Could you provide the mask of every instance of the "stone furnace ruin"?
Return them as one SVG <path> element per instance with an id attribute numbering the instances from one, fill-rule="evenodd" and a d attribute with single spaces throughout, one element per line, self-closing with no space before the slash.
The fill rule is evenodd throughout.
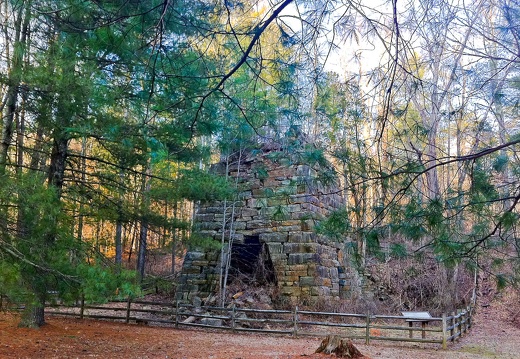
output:
<path id="1" fill-rule="evenodd" d="M 188 302 L 195 296 L 203 299 L 217 293 L 224 276 L 226 263 L 229 269 L 228 282 L 237 277 L 258 283 L 277 285 L 280 294 L 293 298 L 337 298 L 347 296 L 352 283 L 352 277 L 347 270 L 349 266 L 344 256 L 343 245 L 315 233 L 315 226 L 332 211 L 344 207 L 337 180 L 331 175 L 325 181 L 321 175 L 332 172 L 329 168 L 304 160 L 305 150 L 291 152 L 281 147 L 264 145 L 260 150 L 243 151 L 213 166 L 211 171 L 228 176 L 238 184 L 241 192 L 236 201 L 220 201 L 199 204 L 194 217 L 197 234 L 221 243 L 224 238 L 224 249 L 192 249 L 186 254 L 176 293 L 177 299 Z"/>

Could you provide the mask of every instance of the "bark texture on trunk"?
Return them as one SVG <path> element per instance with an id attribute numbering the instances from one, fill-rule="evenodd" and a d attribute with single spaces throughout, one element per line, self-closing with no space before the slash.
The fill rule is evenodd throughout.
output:
<path id="1" fill-rule="evenodd" d="M 355 347 L 350 339 L 342 339 L 341 337 L 334 335 L 329 335 L 323 340 L 318 348 L 315 353 L 333 354 L 336 356 L 334 357 L 359 359 L 366 358 L 359 350 Z"/>
<path id="2" fill-rule="evenodd" d="M 67 154 L 68 154 L 68 139 L 64 137 L 58 137 L 60 138 L 55 138 L 52 151 L 51 158 L 50 166 L 48 174 L 48 180 L 49 184 L 54 185 L 58 191 L 58 197 L 61 198 L 61 192 L 63 188 Z"/>
<path id="3" fill-rule="evenodd" d="M 27 304 L 24 310 L 23 309 L 21 320 L 18 326 L 22 328 L 39 328 L 45 324 L 44 309 L 44 300 L 39 300 L 38 302 L 32 303 Z"/>
<path id="4" fill-rule="evenodd" d="M 152 173 L 151 169 L 151 165 L 148 161 L 146 172 L 143 177 L 142 188 L 141 188 L 143 199 L 143 215 L 141 221 L 139 236 L 139 245 L 137 263 L 137 269 L 141 280 L 144 278 L 145 274 L 146 257 L 147 249 L 147 238 L 149 222 L 148 221 L 148 213 L 150 206 L 150 196 L 151 184 L 150 177 Z"/>

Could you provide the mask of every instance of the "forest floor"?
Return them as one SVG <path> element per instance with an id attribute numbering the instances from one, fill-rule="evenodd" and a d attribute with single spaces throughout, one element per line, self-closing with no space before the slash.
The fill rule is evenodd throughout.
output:
<path id="1" fill-rule="evenodd" d="M 0 358 L 135 358 L 214 359 L 289 359 L 304 358 L 315 359 L 331 358 L 330 354 L 314 354 L 323 338 L 303 338 L 299 339 L 281 336 L 244 334 L 201 330 L 180 330 L 169 328 L 91 320 L 86 319 L 82 320 L 52 316 L 47 316 L 47 324 L 38 330 L 17 328 L 18 315 L 0 312 Z M 355 346 L 369 358 L 386 358 L 390 359 L 409 358 L 425 359 L 500 358 L 508 359 L 520 358 L 520 330 L 503 316 L 504 310 L 498 305 L 480 306 L 474 321 L 474 326 L 470 333 L 443 351 L 438 345 L 416 344 L 399 344 L 391 342 L 375 342 L 367 346 L 361 341 L 354 341 Z"/>

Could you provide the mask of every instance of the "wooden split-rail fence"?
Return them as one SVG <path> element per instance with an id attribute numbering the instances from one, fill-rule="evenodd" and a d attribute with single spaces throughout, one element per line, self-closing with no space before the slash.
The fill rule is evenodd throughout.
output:
<path id="1" fill-rule="evenodd" d="M 471 306 L 440 317 L 428 316 L 427 320 L 415 319 L 401 315 L 356 314 L 320 312 L 301 310 L 296 307 L 292 310 L 270 310 L 240 308 L 233 305 L 228 307 L 195 306 L 177 302 L 162 302 L 139 300 L 128 300 L 126 301 L 112 302 L 102 305 L 91 305 L 81 301 L 73 306 L 49 306 L 45 309 L 47 314 L 99 319 L 105 319 L 142 324 L 170 325 L 177 327 L 194 327 L 227 330 L 234 332 L 250 332 L 291 335 L 295 337 L 302 336 L 315 336 L 337 335 L 354 339 L 363 339 L 367 345 L 373 340 L 386 341 L 426 343 L 440 344 L 445 350 L 448 344 L 465 335 L 472 326 L 472 318 L 473 310 Z"/>

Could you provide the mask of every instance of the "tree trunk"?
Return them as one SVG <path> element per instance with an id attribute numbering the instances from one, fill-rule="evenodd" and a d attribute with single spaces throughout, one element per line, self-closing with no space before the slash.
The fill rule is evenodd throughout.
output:
<path id="1" fill-rule="evenodd" d="M 137 270 L 139 274 L 140 280 L 144 279 L 145 271 L 146 254 L 147 248 L 147 240 L 148 224 L 146 219 L 142 219 L 140 228 L 139 237 L 139 244 L 137 262 Z"/>
<path id="2" fill-rule="evenodd" d="M 5 104 L 6 108 L 6 112 L 2 122 L 2 130 L 0 144 L 0 171 L 5 171 L 5 167 L 7 163 L 8 154 L 8 150 L 12 140 L 14 125 L 14 118 L 17 107 L 18 96 L 22 79 L 23 61 L 30 17 L 30 1 L 27 1 L 25 5 L 20 7 L 17 15 L 17 19 L 15 23 L 15 38 L 13 56 L 12 62 L 8 76 L 8 89 Z"/>
<path id="3" fill-rule="evenodd" d="M 34 140 L 35 143 L 33 149 L 32 149 L 30 165 L 29 165 L 31 170 L 42 171 L 45 165 L 45 160 L 46 156 L 43 156 L 44 135 L 43 126 L 37 123 L 36 126 L 37 126 L 36 133 Z"/>
<path id="4" fill-rule="evenodd" d="M 85 187 L 87 179 L 86 176 L 87 170 L 86 163 L 87 141 L 85 136 L 82 140 L 81 151 L 81 157 L 80 161 L 81 165 L 81 185 Z M 84 203 L 81 199 L 79 202 L 78 229 L 77 230 L 77 235 L 78 241 L 82 241 L 83 237 L 84 219 Z"/>
<path id="5" fill-rule="evenodd" d="M 131 263 L 133 251 L 136 244 L 137 238 L 137 221 L 134 221 L 131 226 L 130 233 L 131 231 L 131 242 L 129 248 L 129 252 L 127 260 L 128 264 L 130 264 Z"/>
<path id="6" fill-rule="evenodd" d="M 22 314 L 21 320 L 18 326 L 22 328 L 38 328 L 45 324 L 44 310 L 45 304 L 44 299 L 39 299 L 37 302 L 29 303 L 26 306 Z"/>
<path id="7" fill-rule="evenodd" d="M 117 265 L 121 265 L 122 263 L 122 222 L 120 219 L 120 215 L 116 223 L 115 245 L 115 264 Z"/>
<path id="8" fill-rule="evenodd" d="M 147 246 L 148 220 L 148 214 L 150 203 L 149 194 L 151 187 L 151 183 L 149 179 L 151 172 L 150 163 L 148 163 L 146 172 L 143 177 L 142 188 L 143 203 L 142 210 L 142 216 L 139 235 L 139 243 L 137 263 L 137 270 L 139 274 L 141 281 L 144 277 L 145 273 L 145 267 Z"/>
<path id="9" fill-rule="evenodd" d="M 440 198 L 441 192 L 439 182 L 439 176 L 437 168 L 432 166 L 436 165 L 438 160 L 437 145 L 438 121 L 432 126 L 428 129 L 429 133 L 428 136 L 428 143 L 426 148 L 426 152 L 427 160 L 424 167 L 433 167 L 428 171 L 426 173 L 427 196 L 429 201 L 432 201 Z"/>
<path id="10" fill-rule="evenodd" d="M 333 354 L 337 357 L 344 358 L 352 358 L 356 359 L 367 358 L 355 347 L 350 339 L 342 339 L 338 336 L 334 335 L 329 335 L 324 339 L 315 353 Z"/>
<path id="11" fill-rule="evenodd" d="M 172 275 L 175 275 L 176 271 L 175 267 L 176 263 L 177 241 L 178 240 L 177 236 L 178 230 L 177 228 L 173 228 L 171 232 L 172 241 L 172 245 L 171 258 L 172 259 L 171 270 Z M 178 207 L 178 201 L 174 199 L 173 210 L 173 218 L 175 221 L 178 217 L 177 211 Z"/>
<path id="12" fill-rule="evenodd" d="M 68 139 L 64 137 L 59 137 L 54 139 L 53 149 L 52 150 L 50 166 L 48 174 L 48 180 L 49 184 L 55 186 L 58 192 L 58 198 L 61 198 L 61 192 L 63 188 L 67 154 L 68 154 Z"/>
<path id="13" fill-rule="evenodd" d="M 21 110 L 17 118 L 17 136 L 16 143 L 17 149 L 16 172 L 21 174 L 24 161 L 24 145 L 26 116 L 25 106 L 26 106 L 28 99 L 28 94 L 26 90 L 22 90 L 22 103 Z"/>
<path id="14" fill-rule="evenodd" d="M 116 228 L 115 241 L 115 265 L 121 265 L 122 263 L 123 246 L 122 241 L 123 214 L 122 204 L 123 196 L 122 189 L 118 189 L 118 200 Z M 120 169 L 119 175 L 120 183 L 120 187 L 123 188 L 124 184 L 124 171 Z"/>

